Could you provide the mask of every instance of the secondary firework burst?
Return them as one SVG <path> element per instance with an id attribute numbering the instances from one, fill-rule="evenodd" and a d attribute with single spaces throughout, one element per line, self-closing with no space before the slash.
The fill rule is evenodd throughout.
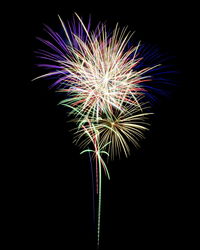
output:
<path id="1" fill-rule="evenodd" d="M 151 72 L 161 65 L 153 65 L 142 67 L 138 67 L 141 63 L 143 59 L 140 53 L 140 43 L 130 46 L 130 40 L 133 34 L 128 32 L 127 28 L 119 29 L 118 23 L 112 32 L 108 32 L 106 26 L 101 23 L 91 32 L 90 23 L 86 26 L 80 17 L 76 14 L 78 23 L 69 24 L 67 28 L 61 18 L 59 17 L 65 35 L 64 39 L 50 28 L 45 26 L 46 31 L 50 35 L 51 41 L 46 40 L 39 38 L 48 48 L 48 50 L 39 50 L 37 53 L 40 58 L 49 62 L 37 65 L 50 69 L 47 73 L 36 78 L 36 79 L 50 77 L 56 78 L 55 82 L 50 86 L 63 93 L 64 99 L 59 103 L 67 107 L 68 113 L 75 125 L 74 132 L 74 142 L 82 147 L 82 153 L 93 153 L 96 169 L 96 188 L 99 199 L 98 206 L 98 217 L 97 244 L 99 247 L 100 231 L 101 197 L 101 170 L 104 169 L 105 174 L 110 178 L 108 169 L 104 160 L 105 157 L 113 159 L 123 153 L 127 156 L 130 152 L 130 144 L 132 143 L 135 147 L 139 147 L 139 140 L 144 138 L 144 131 L 148 129 L 147 117 L 151 114 L 147 109 L 146 90 L 146 82 L 151 82 Z"/>
<path id="2" fill-rule="evenodd" d="M 131 142 L 137 149 L 139 146 L 139 140 L 144 138 L 144 131 L 148 130 L 149 124 L 147 121 L 148 117 L 153 113 L 141 111 L 141 106 L 139 107 L 133 105 L 123 106 L 123 110 L 112 109 L 112 113 L 106 114 L 101 114 L 98 120 L 92 119 L 83 119 L 80 125 L 80 129 L 76 130 L 74 142 L 82 148 L 86 148 L 90 143 L 91 139 L 87 134 L 94 135 L 94 127 L 97 133 L 98 131 L 98 136 L 100 139 L 100 144 L 101 146 L 105 145 L 109 142 L 107 149 L 109 156 L 113 161 L 116 157 L 120 157 L 123 152 L 127 158 L 130 153 L 130 146 Z"/>

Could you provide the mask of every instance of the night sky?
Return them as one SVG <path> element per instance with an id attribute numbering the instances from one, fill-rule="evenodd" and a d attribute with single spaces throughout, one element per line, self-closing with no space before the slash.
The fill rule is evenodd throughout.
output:
<path id="1" fill-rule="evenodd" d="M 150 131 L 146 133 L 146 139 L 141 142 L 141 147 L 138 151 L 131 147 L 132 155 L 128 158 L 123 157 L 107 164 L 112 180 L 103 179 L 102 202 L 101 249 L 163 249 L 180 248 L 184 246 L 191 247 L 195 233 L 191 231 L 192 213 L 195 201 L 193 191 L 195 187 L 193 180 L 193 172 L 194 164 L 189 156 L 193 146 L 190 141 L 192 100 L 187 99 L 191 85 L 189 70 L 191 66 L 186 63 L 191 61 L 188 49 L 193 32 L 188 28 L 188 16 L 191 11 L 186 4 L 176 5 L 172 2 L 168 1 L 157 4 L 134 1 L 106 1 L 81 2 L 73 1 L 45 1 L 37 2 L 32 1 L 26 7 L 26 16 L 21 23 L 24 37 L 23 52 L 25 74 L 20 82 L 23 89 L 21 93 L 21 123 L 18 141 L 19 149 L 20 164 L 13 170 L 12 174 L 17 177 L 13 186 L 12 196 L 14 209 L 12 230 L 15 236 L 14 244 L 22 249 L 95 249 L 96 241 L 96 227 L 93 220 L 91 171 L 88 157 L 80 154 L 80 149 L 72 143 L 73 138 L 65 109 L 57 105 L 61 98 L 59 94 L 48 89 L 49 80 L 30 81 L 43 72 L 34 65 L 38 62 L 33 53 L 42 45 L 36 40 L 37 35 L 44 38 L 43 23 L 59 31 L 60 25 L 57 14 L 59 14 L 65 22 L 72 19 L 72 15 L 76 11 L 86 22 L 90 13 L 94 27 L 100 21 L 106 21 L 107 26 L 113 28 L 118 21 L 121 26 L 128 25 L 129 30 L 136 31 L 134 38 L 156 46 L 174 58 L 170 61 L 177 73 L 170 77 L 177 83 L 168 89 L 167 95 L 159 97 L 154 109 L 156 113 L 152 119 L 152 123 Z"/>

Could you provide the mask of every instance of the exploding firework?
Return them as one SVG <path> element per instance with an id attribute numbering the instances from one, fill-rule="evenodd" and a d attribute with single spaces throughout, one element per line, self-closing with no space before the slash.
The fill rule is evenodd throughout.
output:
<path id="1" fill-rule="evenodd" d="M 66 27 L 60 17 L 59 17 L 65 36 L 64 38 L 47 26 L 45 26 L 47 32 L 51 38 L 50 41 L 39 38 L 48 48 L 48 50 L 38 50 L 37 54 L 42 59 L 46 60 L 48 63 L 37 65 L 49 69 L 47 73 L 36 78 L 36 79 L 50 77 L 56 78 L 55 82 L 50 86 L 63 93 L 64 99 L 59 103 L 66 107 L 71 121 L 75 124 L 74 129 L 74 142 L 82 148 L 81 154 L 86 153 L 92 153 L 95 164 L 96 172 L 96 190 L 98 197 L 98 210 L 97 245 L 99 246 L 100 235 L 101 201 L 101 189 L 102 169 L 108 178 L 110 178 L 109 172 L 104 159 L 114 159 L 124 153 L 127 157 L 130 153 L 130 144 L 132 143 L 135 147 L 139 147 L 139 140 L 144 138 L 144 131 L 148 129 L 147 119 L 151 113 L 149 110 L 149 105 L 146 98 L 149 95 L 145 84 L 152 81 L 151 72 L 155 69 L 160 67 L 159 64 L 142 66 L 143 57 L 140 52 L 140 42 L 130 47 L 130 40 L 133 33 L 127 32 L 127 28 L 120 29 L 117 24 L 112 33 L 108 32 L 106 26 L 101 23 L 92 31 L 90 27 L 90 20 L 86 27 L 81 18 L 76 14 L 78 22 Z"/>
<path id="2" fill-rule="evenodd" d="M 148 129 L 148 125 L 149 125 L 146 121 L 149 115 L 153 114 L 149 112 L 142 112 L 140 107 L 128 105 L 123 107 L 123 111 L 121 110 L 113 109 L 111 113 L 106 115 L 102 113 L 98 120 L 93 119 L 83 119 L 80 125 L 80 129 L 76 130 L 74 142 L 82 148 L 86 148 L 91 142 L 91 137 L 87 136 L 89 132 L 90 135 L 94 134 L 94 128 L 95 128 L 99 138 L 101 146 L 108 144 L 107 151 L 109 155 L 109 158 L 114 159 L 124 153 L 127 158 L 130 153 L 130 148 L 129 144 L 132 143 L 137 149 L 139 146 L 139 140 L 145 137 L 144 136 L 143 132 Z"/>

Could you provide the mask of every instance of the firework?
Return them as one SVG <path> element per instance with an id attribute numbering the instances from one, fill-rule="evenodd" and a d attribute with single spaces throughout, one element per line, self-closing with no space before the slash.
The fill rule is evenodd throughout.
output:
<path id="1" fill-rule="evenodd" d="M 146 83 L 152 80 L 151 71 L 157 68 L 161 65 L 140 66 L 143 59 L 140 53 L 140 42 L 130 47 L 130 40 L 133 33 L 127 32 L 127 28 L 120 29 L 117 24 L 112 33 L 108 32 L 106 26 L 101 23 L 92 32 L 90 28 L 90 20 L 86 27 L 81 18 L 76 14 L 78 22 L 66 27 L 60 17 L 59 17 L 65 36 L 64 38 L 47 26 L 45 28 L 51 39 L 50 41 L 39 38 L 48 48 L 48 50 L 39 50 L 37 53 L 39 57 L 49 63 L 37 65 L 49 69 L 47 73 L 36 78 L 56 77 L 55 82 L 50 86 L 56 88 L 56 90 L 63 93 L 65 97 L 60 103 L 66 107 L 71 120 L 74 124 L 74 142 L 82 148 L 81 154 L 86 153 L 92 153 L 95 164 L 96 172 L 96 191 L 98 195 L 98 210 L 97 243 L 99 247 L 100 233 L 101 197 L 101 189 L 102 169 L 108 178 L 110 178 L 109 172 L 105 162 L 105 158 L 112 159 L 124 153 L 127 157 L 130 153 L 130 144 L 132 143 L 135 147 L 139 147 L 139 140 L 144 138 L 144 131 L 148 129 L 148 124 L 146 120 L 151 113 L 150 113 L 146 99 L 147 90 Z"/>

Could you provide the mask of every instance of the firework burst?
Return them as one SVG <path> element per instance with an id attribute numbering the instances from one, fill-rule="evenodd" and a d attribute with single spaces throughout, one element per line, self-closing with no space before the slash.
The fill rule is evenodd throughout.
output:
<path id="1" fill-rule="evenodd" d="M 82 148 L 86 148 L 91 142 L 91 137 L 88 136 L 88 134 L 94 134 L 94 127 L 98 133 L 99 140 L 101 146 L 105 145 L 109 142 L 107 149 L 107 151 L 111 159 L 114 160 L 116 156 L 119 157 L 123 152 L 127 158 L 130 153 L 130 142 L 137 148 L 140 146 L 138 141 L 144 138 L 143 132 L 148 129 L 149 125 L 146 120 L 152 113 L 146 112 L 141 111 L 141 106 L 139 107 L 133 105 L 123 106 L 123 110 L 112 109 L 112 113 L 106 114 L 101 114 L 98 120 L 92 119 L 83 119 L 80 124 L 80 129 L 76 129 L 74 142 Z"/>
<path id="2" fill-rule="evenodd" d="M 37 53 L 40 58 L 46 60 L 48 63 L 37 65 L 49 69 L 49 72 L 36 78 L 55 77 L 56 81 L 50 87 L 54 87 L 65 95 L 64 99 L 59 103 L 67 107 L 68 113 L 75 125 L 74 134 L 74 142 L 82 147 L 82 154 L 87 152 L 92 153 L 96 168 L 96 191 L 99 197 L 98 208 L 98 217 L 97 244 L 99 247 L 100 231 L 101 197 L 101 188 L 102 168 L 109 179 L 110 178 L 107 166 L 103 158 L 107 157 L 113 159 L 117 156 L 121 156 L 122 151 L 127 157 L 130 152 L 130 142 L 137 148 L 139 145 L 139 140 L 145 137 L 143 132 L 148 129 L 147 117 L 151 114 L 146 107 L 146 82 L 151 82 L 151 71 L 161 65 L 153 65 L 142 67 L 138 67 L 143 59 L 139 51 L 140 43 L 132 46 L 129 45 L 133 33 L 127 32 L 127 28 L 120 29 L 117 24 L 113 32 L 108 32 L 105 25 L 100 23 L 94 31 L 90 31 L 90 21 L 87 27 L 76 13 L 78 20 L 78 24 L 73 24 L 66 27 L 60 17 L 59 18 L 64 31 L 65 37 L 63 38 L 49 27 L 45 28 L 51 39 L 50 41 L 39 38 L 48 48 L 48 50 L 39 50 Z"/>

